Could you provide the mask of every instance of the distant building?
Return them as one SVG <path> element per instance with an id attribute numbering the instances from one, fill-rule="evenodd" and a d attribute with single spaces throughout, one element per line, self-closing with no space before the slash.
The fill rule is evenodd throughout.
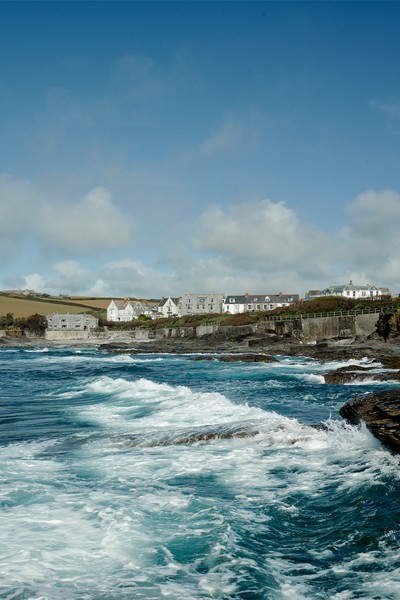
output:
<path id="1" fill-rule="evenodd" d="M 285 294 L 281 293 L 275 294 L 259 294 L 227 295 L 224 300 L 223 305 L 223 313 L 236 314 L 247 312 L 256 312 L 273 310 L 280 307 L 288 306 L 294 302 L 299 300 L 299 294 Z"/>
<path id="2" fill-rule="evenodd" d="M 333 285 L 321 290 L 310 290 L 306 295 L 306 299 L 310 300 L 314 298 L 333 296 L 355 299 L 369 299 L 374 300 L 378 299 L 383 295 L 391 295 L 389 288 L 379 288 L 370 284 L 362 285 L 354 284 L 351 280 L 348 285 Z"/>
<path id="3" fill-rule="evenodd" d="M 180 297 L 171 297 L 165 298 L 163 297 L 160 302 L 158 306 L 158 316 L 160 316 L 168 318 L 174 316 L 178 316 L 179 312 L 179 307 Z"/>
<path id="4" fill-rule="evenodd" d="M 179 304 L 179 316 L 190 315 L 209 314 L 207 313 L 218 314 L 222 312 L 222 305 L 224 298 L 224 294 L 204 293 L 202 294 L 184 294 L 181 298 Z"/>
<path id="5" fill-rule="evenodd" d="M 46 316 L 47 322 L 47 326 L 49 330 L 81 331 L 88 331 L 97 327 L 98 327 L 99 321 L 97 318 L 89 314 L 54 313 L 53 315 Z"/>
<path id="6" fill-rule="evenodd" d="M 107 308 L 107 320 L 111 322 L 128 322 L 138 318 L 139 316 L 144 315 L 153 318 L 156 316 L 157 309 L 155 303 L 151 303 L 145 300 L 141 301 L 127 299 L 123 300 L 112 300 Z"/>

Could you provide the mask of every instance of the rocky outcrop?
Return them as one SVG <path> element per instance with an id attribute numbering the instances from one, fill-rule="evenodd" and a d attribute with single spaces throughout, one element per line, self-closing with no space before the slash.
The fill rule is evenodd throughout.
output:
<path id="1" fill-rule="evenodd" d="M 364 367 L 356 365 L 352 365 L 339 368 L 324 375 L 325 383 L 330 384 L 346 384 L 354 382 L 358 382 L 367 380 L 374 381 L 400 381 L 400 371 L 377 371 L 375 366 Z"/>
<path id="2" fill-rule="evenodd" d="M 400 311 L 390 312 L 381 314 L 376 324 L 376 332 L 369 337 L 377 337 L 387 341 L 393 340 L 400 337 Z"/>
<path id="3" fill-rule="evenodd" d="M 372 433 L 376 437 L 387 446 L 398 453 L 400 453 L 400 389 L 396 389 L 374 393 L 355 398 L 344 405 L 339 411 L 342 417 L 351 424 L 356 425 L 364 422 L 367 427 Z"/>

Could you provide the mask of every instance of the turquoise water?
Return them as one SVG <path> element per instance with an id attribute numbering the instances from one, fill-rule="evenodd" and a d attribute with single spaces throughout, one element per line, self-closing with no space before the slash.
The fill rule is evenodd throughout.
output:
<path id="1" fill-rule="evenodd" d="M 344 425 L 337 411 L 348 398 L 389 385 L 366 383 L 355 386 L 326 386 L 322 373 L 348 363 L 321 363 L 312 359 L 280 357 L 278 363 L 248 364 L 193 361 L 190 356 L 154 355 L 110 355 L 94 350 L 0 349 L 0 549 L 0 598 L 12 600 L 220 599 L 229 600 L 294 599 L 400 599 L 400 462 L 365 430 Z M 248 437 L 204 440 L 189 444 L 176 443 L 200 434 L 244 432 Z"/>

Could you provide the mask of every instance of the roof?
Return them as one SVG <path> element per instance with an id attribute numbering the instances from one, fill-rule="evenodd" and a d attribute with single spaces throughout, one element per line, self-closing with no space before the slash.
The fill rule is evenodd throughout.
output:
<path id="1" fill-rule="evenodd" d="M 160 306 L 160 307 L 164 306 L 167 301 L 169 300 L 173 301 L 177 306 L 181 298 L 177 297 L 168 297 L 166 298 L 162 298 L 158 306 Z"/>
<path id="2" fill-rule="evenodd" d="M 351 283 L 346 285 L 333 285 L 326 288 L 320 291 L 319 293 L 341 293 L 344 291 L 362 291 L 379 290 L 376 286 L 370 284 L 362 285 L 356 285 Z"/>

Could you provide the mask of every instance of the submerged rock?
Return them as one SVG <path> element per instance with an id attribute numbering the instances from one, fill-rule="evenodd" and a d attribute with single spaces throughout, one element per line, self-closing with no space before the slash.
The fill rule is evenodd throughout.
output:
<path id="1" fill-rule="evenodd" d="M 197 361 L 206 360 L 215 360 L 221 362 L 244 362 L 248 363 L 271 362 L 277 362 L 277 359 L 273 356 L 261 354 L 247 354 L 245 355 L 237 355 L 217 356 L 213 355 L 205 356 L 200 356 L 191 358 L 191 360 Z"/>
<path id="2" fill-rule="evenodd" d="M 150 447 L 165 446 L 187 444 L 193 444 L 199 442 L 215 440 L 224 440 L 236 438 L 241 438 L 254 437 L 260 433 L 259 428 L 253 424 L 230 424 L 226 425 L 202 426 L 186 430 L 169 431 L 163 432 L 157 431 L 138 434 L 131 434 L 124 437 L 125 444 L 130 447 Z"/>
<path id="3" fill-rule="evenodd" d="M 351 424 L 356 425 L 364 422 L 371 433 L 387 446 L 398 453 L 400 453 L 400 388 L 374 393 L 355 398 L 345 404 L 339 411 L 341 416 Z"/>

